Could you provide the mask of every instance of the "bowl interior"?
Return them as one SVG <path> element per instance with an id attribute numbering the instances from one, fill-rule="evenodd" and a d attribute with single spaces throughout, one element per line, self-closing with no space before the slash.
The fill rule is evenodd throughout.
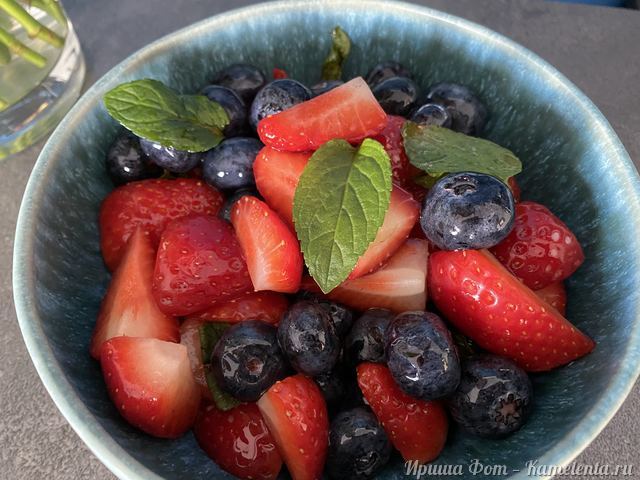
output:
<path id="1" fill-rule="evenodd" d="M 448 444 L 437 465 L 464 465 L 464 476 L 471 476 L 466 466 L 476 459 L 487 465 L 505 465 L 509 472 L 525 469 L 526 461 L 538 458 L 563 464 L 579 452 L 620 405 L 637 372 L 623 365 L 637 352 L 630 343 L 638 337 L 638 257 L 627 254 L 636 250 L 639 213 L 637 178 L 621 146 L 593 107 L 556 72 L 525 51 L 486 30 L 429 10 L 398 4 L 367 2 L 291 3 L 254 7 L 212 19 L 155 44 L 122 64 L 100 81 L 71 113 L 53 137 L 39 161 L 23 204 L 16 250 L 16 301 L 27 342 L 46 385 L 81 436 L 115 472 L 128 478 L 148 477 L 150 471 L 164 478 L 229 478 L 199 450 L 191 433 L 177 441 L 161 441 L 137 432 L 123 421 L 109 401 L 98 365 L 88 356 L 88 344 L 101 298 L 110 279 L 99 253 L 97 215 L 101 200 L 113 188 L 104 170 L 105 153 L 118 128 L 98 101 L 106 90 L 125 80 L 147 77 L 159 79 L 185 93 L 199 90 L 218 69 L 234 62 L 249 62 L 269 73 L 273 67 L 284 68 L 292 77 L 312 85 L 317 80 L 334 25 L 340 25 L 352 36 L 354 48 L 347 64 L 346 77 L 365 74 L 376 62 L 392 58 L 406 64 L 423 90 L 437 80 L 469 84 L 486 104 L 492 116 L 485 136 L 513 150 L 523 160 L 524 172 L 519 176 L 524 198 L 543 202 L 565 221 L 576 234 L 585 250 L 586 262 L 568 283 L 568 318 L 599 342 L 594 353 L 552 373 L 534 376 L 535 408 L 527 427 L 504 441 L 479 440 L 453 429 Z M 379 478 L 402 478 L 403 462 L 397 456 Z"/>

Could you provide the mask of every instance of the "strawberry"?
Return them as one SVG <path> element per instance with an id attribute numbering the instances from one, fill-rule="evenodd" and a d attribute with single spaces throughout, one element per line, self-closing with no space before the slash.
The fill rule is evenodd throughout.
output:
<path id="1" fill-rule="evenodd" d="M 293 201 L 298 182 L 311 154 L 307 153 L 282 152 L 265 146 L 259 153 L 254 161 L 253 170 L 257 189 L 268 205 L 273 209 L 293 228 Z"/>
<path id="2" fill-rule="evenodd" d="M 180 343 L 186 347 L 194 380 L 199 388 L 201 393 L 202 398 L 209 400 L 213 400 L 211 392 L 207 383 L 202 353 L 199 328 L 206 321 L 204 320 L 195 318 L 185 319 L 180 326 Z"/>
<path id="3" fill-rule="evenodd" d="M 323 395 L 315 382 L 311 379 L 299 374 L 287 378 L 274 384 L 258 401 L 258 405 L 293 480 L 317 480 L 321 478 L 328 446 L 328 432 L 329 426 L 327 410 Z"/>
<path id="4" fill-rule="evenodd" d="M 529 287 L 536 290 L 569 277 L 584 262 L 584 255 L 578 240 L 565 224 L 545 207 L 534 202 L 526 201 L 516 204 L 515 221 L 513 229 L 505 239 L 490 249 L 496 258 Z"/>
<path id="5" fill-rule="evenodd" d="M 127 184 L 112 191 L 102 203 L 99 217 L 101 250 L 105 263 L 111 271 L 115 270 L 124 253 L 124 248 L 128 239 L 138 226 L 150 237 L 153 246 L 157 247 L 160 236 L 169 221 L 193 213 L 202 213 L 215 216 L 223 204 L 223 197 L 217 190 L 196 179 L 179 179 L 177 180 L 145 180 Z"/>
<path id="6" fill-rule="evenodd" d="M 282 459 L 275 446 L 274 441 L 256 404 L 251 403 L 240 405 L 228 411 L 222 411 L 211 405 L 204 406 L 199 414 L 194 427 L 194 434 L 199 445 L 216 464 L 229 473 L 241 479 L 252 480 L 276 480 L 282 466 Z"/>
<path id="7" fill-rule="evenodd" d="M 272 72 L 272 76 L 274 80 L 279 79 L 284 79 L 289 78 L 289 77 L 286 71 L 282 69 L 273 67 Z"/>
<path id="8" fill-rule="evenodd" d="M 108 392 L 114 404 L 122 416 L 132 425 L 153 436 L 164 438 L 177 438 L 186 432 L 194 424 L 200 401 L 200 393 L 191 373 L 187 349 L 183 345 L 150 338 L 116 337 L 104 343 L 101 354 L 101 365 Z"/>
<path id="9" fill-rule="evenodd" d="M 315 150 L 328 141 L 339 138 L 356 143 L 367 137 L 372 137 L 384 129 L 387 122 L 387 116 L 378 103 L 367 84 L 360 76 L 316 97 L 260 121 L 258 125 L 258 134 L 263 143 L 279 150 L 292 151 L 306 151 Z"/>
<path id="10" fill-rule="evenodd" d="M 567 296 L 563 282 L 557 282 L 547 286 L 542 289 L 536 290 L 533 292 L 540 298 L 560 312 L 561 315 L 565 316 L 566 312 Z"/>
<path id="11" fill-rule="evenodd" d="M 520 202 L 521 198 L 521 189 L 515 178 L 516 177 L 509 177 L 508 181 L 507 183 L 512 192 L 515 202 Z"/>
<path id="12" fill-rule="evenodd" d="M 359 259 L 354 269 L 349 276 L 349 279 L 355 279 L 378 269 L 391 255 L 395 253 L 408 237 L 418 219 L 420 212 L 420 207 L 410 194 L 399 187 L 394 186 L 391 195 L 390 204 L 381 227 L 378 231 L 374 240 Z"/>
<path id="13" fill-rule="evenodd" d="M 302 256 L 297 238 L 275 212 L 265 203 L 255 197 L 247 195 L 243 197 L 234 204 L 231 213 L 231 221 L 234 227 L 246 259 L 250 277 L 256 291 L 267 290 L 288 293 L 294 293 L 298 290 L 302 276 L 303 262 Z"/>
<path id="14" fill-rule="evenodd" d="M 207 321 L 230 323 L 237 323 L 245 320 L 256 319 L 270 324 L 277 325 L 281 317 L 288 310 L 288 301 L 286 296 L 279 293 L 268 291 L 261 291 L 247 294 L 228 301 L 219 303 L 202 312 L 193 315 L 192 317 Z"/>
<path id="15" fill-rule="evenodd" d="M 95 359 L 99 359 L 102 346 L 105 341 L 116 336 L 145 337 L 177 342 L 179 338 L 179 326 L 177 320 L 161 312 L 152 296 L 151 285 L 156 253 L 148 237 L 138 228 L 129 239 L 124 257 L 112 278 L 106 294 L 102 302 L 91 341 L 90 352 Z"/>
<path id="16" fill-rule="evenodd" d="M 153 294 L 161 310 L 167 314 L 183 316 L 199 312 L 219 302 L 232 299 L 253 290 L 244 258 L 240 246 L 232 227 L 222 219 L 204 215 L 194 215 L 175 220 L 168 225 L 162 234 L 156 260 L 153 282 Z"/>
<path id="17" fill-rule="evenodd" d="M 419 400 L 404 393 L 395 382 L 388 368 L 384 365 L 373 363 L 362 363 L 357 368 L 357 380 L 364 397 L 386 432 L 392 444 L 400 453 L 405 461 L 417 461 L 421 463 L 431 462 L 437 458 L 445 445 L 448 429 L 448 421 L 446 411 L 440 402 Z"/>
<path id="18" fill-rule="evenodd" d="M 382 144 L 390 158 L 391 162 L 392 172 L 394 181 L 401 185 L 405 185 L 413 178 L 422 173 L 422 171 L 413 166 L 409 161 L 403 146 L 403 140 L 401 130 L 406 120 L 402 116 L 388 115 L 386 127 L 377 135 L 372 138 Z"/>
<path id="19" fill-rule="evenodd" d="M 429 291 L 436 306 L 455 327 L 486 350 L 512 359 L 528 371 L 545 371 L 570 362 L 590 352 L 596 343 L 577 329 L 554 308 L 543 300 L 511 274 L 486 250 L 461 250 L 457 251 L 438 251 L 430 255 L 428 279 Z"/>

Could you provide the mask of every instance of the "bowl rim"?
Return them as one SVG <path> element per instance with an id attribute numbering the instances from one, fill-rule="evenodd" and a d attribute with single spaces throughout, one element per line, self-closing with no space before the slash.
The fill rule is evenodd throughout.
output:
<path id="1" fill-rule="evenodd" d="M 131 68 L 171 48 L 173 43 L 182 43 L 196 32 L 229 28 L 230 24 L 265 15 L 312 8 L 338 8 L 351 10 L 391 12 L 419 16 L 464 30 L 467 34 L 490 42 L 493 47 L 528 64 L 542 75 L 545 81 L 571 98 L 590 118 L 589 126 L 610 149 L 611 167 L 628 179 L 630 209 L 640 213 L 640 179 L 631 159 L 609 123 L 597 108 L 574 84 L 547 62 L 514 41 L 479 24 L 430 8 L 398 1 L 369 0 L 280 0 L 223 12 L 170 33 L 151 43 L 129 56 L 106 73 L 87 90 L 54 131 L 41 152 L 31 174 L 23 196 L 17 222 L 13 258 L 13 280 L 14 302 L 21 332 L 31 359 L 46 389 L 57 407 L 81 439 L 103 464 L 120 479 L 162 479 L 117 443 L 101 425 L 75 392 L 58 363 L 42 327 L 34 299 L 35 273 L 32 263 L 38 206 L 41 202 L 48 175 L 55 166 L 65 140 L 72 130 L 72 126 L 98 103 L 106 86 Z M 640 373 L 640 349 L 633 345 L 640 345 L 640 322 L 636 321 L 628 333 L 628 341 L 619 359 L 620 368 L 610 379 L 601 396 L 585 415 L 557 444 L 538 459 L 538 465 L 566 466 L 590 444 L 616 413 L 628 395 Z M 516 479 L 528 478 L 524 470 L 510 477 Z M 640 304 L 635 306 L 635 319 L 640 318 Z"/>

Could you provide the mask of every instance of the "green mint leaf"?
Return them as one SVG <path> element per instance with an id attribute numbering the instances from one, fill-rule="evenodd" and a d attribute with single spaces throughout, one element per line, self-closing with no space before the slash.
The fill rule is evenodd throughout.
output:
<path id="1" fill-rule="evenodd" d="M 351 41 L 348 35 L 337 25 L 332 32 L 332 45 L 329 53 L 323 63 L 321 79 L 326 80 L 339 80 L 342 76 L 342 66 L 349 54 L 351 47 Z"/>
<path id="2" fill-rule="evenodd" d="M 211 370 L 210 365 L 205 365 L 205 376 L 208 387 L 212 395 L 214 403 L 219 410 L 226 411 L 238 406 L 241 402 L 229 394 L 221 390 Z"/>
<path id="3" fill-rule="evenodd" d="M 422 170 L 432 177 L 436 177 L 446 173 L 469 171 L 493 175 L 506 183 L 509 177 L 513 176 L 522 171 L 522 165 L 519 159 L 509 150 L 487 140 L 469 136 L 444 128 L 433 126 L 420 126 L 408 120 L 404 125 L 402 131 L 404 147 L 411 164 Z"/>
<path id="4" fill-rule="evenodd" d="M 213 350 L 226 329 L 231 325 L 224 323 L 208 322 L 202 324 L 199 328 L 199 334 L 205 373 L 207 384 L 217 408 L 226 411 L 240 404 L 238 400 L 222 390 L 219 386 L 211 370 L 210 361 Z"/>
<path id="5" fill-rule="evenodd" d="M 412 181 L 417 184 L 428 189 L 432 188 L 439 179 L 447 174 L 443 174 L 431 175 L 426 174 L 415 178 Z"/>
<path id="6" fill-rule="evenodd" d="M 218 145 L 223 139 L 222 131 L 229 122 L 228 116 L 222 107 L 203 96 L 195 95 L 180 95 L 159 81 L 150 79 L 143 79 L 122 84 L 106 93 L 104 97 L 104 103 L 108 113 L 125 127 L 137 135 L 169 147 L 194 152 L 206 151 Z"/>
<path id="7" fill-rule="evenodd" d="M 340 139 L 327 142 L 312 155 L 300 178 L 295 194 L 293 212 L 295 227 L 309 272 L 324 292 L 329 292 L 345 280 L 369 245 L 375 238 L 389 206 L 392 183 L 390 160 L 382 145 L 367 138 L 357 150 L 345 141 Z"/>

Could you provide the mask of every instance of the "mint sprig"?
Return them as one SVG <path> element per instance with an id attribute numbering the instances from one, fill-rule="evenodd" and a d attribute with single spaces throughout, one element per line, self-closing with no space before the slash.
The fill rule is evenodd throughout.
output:
<path id="1" fill-rule="evenodd" d="M 199 95 L 181 95 L 157 80 L 143 79 L 121 84 L 104 95 L 104 104 L 109 114 L 126 128 L 135 134 L 168 147 L 194 152 L 206 151 L 218 145 L 224 139 L 222 131 L 229 122 L 228 114 L 219 104 Z"/>
<path id="2" fill-rule="evenodd" d="M 522 165 L 519 159 L 509 150 L 487 140 L 469 136 L 445 128 L 433 126 L 420 126 L 408 120 L 404 125 L 402 131 L 404 147 L 411 164 L 422 170 L 430 177 L 438 177 L 446 173 L 452 173 L 468 171 L 493 175 L 506 183 L 509 177 L 516 175 L 522 170 Z M 424 179 L 427 184 L 430 179 Z"/>
<path id="3" fill-rule="evenodd" d="M 332 31 L 332 43 L 330 51 L 323 63 L 321 79 L 326 80 L 339 80 L 342 76 L 342 67 L 350 52 L 351 46 L 351 41 L 348 35 L 337 25 Z"/>
<path id="4" fill-rule="evenodd" d="M 217 408 L 224 411 L 229 410 L 242 403 L 232 396 L 225 392 L 219 387 L 211 369 L 210 360 L 216 344 L 223 334 L 225 330 L 229 328 L 230 324 L 222 323 L 208 322 L 202 324 L 199 328 L 199 333 L 205 376 L 207 384 Z"/>
<path id="5" fill-rule="evenodd" d="M 367 138 L 357 150 L 344 140 L 333 140 L 326 143 L 312 155 L 300 178 L 294 197 L 293 215 L 295 227 L 309 272 L 326 294 L 346 279 L 377 234 L 389 206 L 392 183 L 392 177 L 389 157 L 380 143 Z"/>

